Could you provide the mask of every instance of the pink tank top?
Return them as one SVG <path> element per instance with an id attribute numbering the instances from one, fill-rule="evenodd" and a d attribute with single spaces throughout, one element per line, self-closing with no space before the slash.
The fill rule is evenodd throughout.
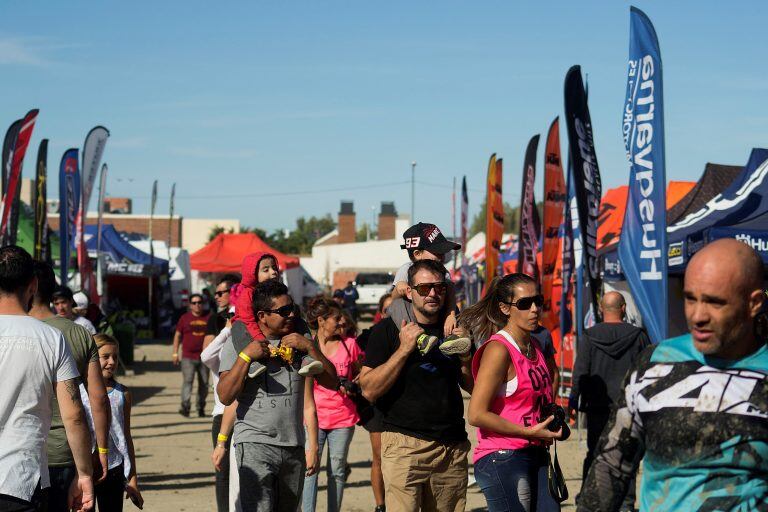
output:
<path id="1" fill-rule="evenodd" d="M 533 362 L 522 354 L 512 337 L 506 331 L 499 331 L 480 347 L 473 358 L 472 369 L 473 376 L 476 378 L 484 350 L 490 341 L 496 341 L 503 344 L 507 349 L 515 368 L 516 378 L 512 381 L 503 384 L 491 404 L 490 411 L 510 422 L 528 427 L 538 423 L 539 413 L 542 406 L 551 401 L 552 391 L 552 382 L 544 357 L 535 339 L 530 340 L 537 356 Z M 478 443 L 474 451 L 474 462 L 491 453 L 501 450 L 511 450 L 524 448 L 539 443 L 528 439 L 499 434 L 479 427 L 477 433 Z M 508 395 L 507 389 L 510 384 L 514 384 L 516 379 L 517 387 Z"/>

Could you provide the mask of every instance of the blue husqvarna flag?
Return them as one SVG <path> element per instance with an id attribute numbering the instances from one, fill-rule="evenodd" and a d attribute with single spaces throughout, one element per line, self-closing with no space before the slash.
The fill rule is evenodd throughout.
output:
<path id="1" fill-rule="evenodd" d="M 76 218 L 80 203 L 80 178 L 78 160 L 78 149 L 72 148 L 64 152 L 61 160 L 59 177 L 60 221 L 60 266 L 61 284 L 66 287 L 68 280 L 68 271 L 75 234 Z"/>
<path id="2" fill-rule="evenodd" d="M 630 38 L 627 93 L 622 119 L 622 126 L 627 154 L 630 164 L 629 190 L 624 221 L 618 250 L 621 266 L 650 337 L 655 344 L 667 338 L 668 314 L 667 281 L 665 165 L 662 76 L 662 65 L 656 33 L 648 17 L 640 10 L 632 7 L 630 15 Z"/>

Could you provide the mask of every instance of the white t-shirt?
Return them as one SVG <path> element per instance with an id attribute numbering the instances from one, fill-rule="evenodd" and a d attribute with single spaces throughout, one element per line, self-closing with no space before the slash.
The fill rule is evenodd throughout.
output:
<path id="1" fill-rule="evenodd" d="M 69 380 L 80 376 L 74 360 L 61 332 L 32 317 L 16 315 L 0 315 L 0 374 L 2 378 L 2 391 L 0 395 L 0 493 L 30 501 L 39 482 L 43 489 L 50 486 L 47 466 L 46 439 L 51 426 L 54 383 Z"/>
<path id="2" fill-rule="evenodd" d="M 76 316 L 73 321 L 74 323 L 83 327 L 90 332 L 91 336 L 97 334 L 97 331 L 92 322 L 86 318 L 81 316 Z"/>
<path id="3" fill-rule="evenodd" d="M 223 414 L 225 408 L 224 404 L 220 401 L 217 390 L 219 379 L 220 353 L 225 344 L 231 339 L 231 328 L 225 326 L 221 331 L 201 354 L 201 360 L 212 372 L 212 377 L 214 397 L 214 407 L 211 416 L 215 416 Z"/>

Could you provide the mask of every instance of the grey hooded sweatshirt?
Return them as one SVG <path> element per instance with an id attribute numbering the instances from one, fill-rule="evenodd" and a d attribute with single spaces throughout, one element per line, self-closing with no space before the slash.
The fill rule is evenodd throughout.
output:
<path id="1" fill-rule="evenodd" d="M 644 330 L 627 323 L 620 323 L 600 323 L 586 330 L 582 339 L 577 346 L 577 358 L 574 366 L 573 385 L 569 402 L 573 408 L 581 397 L 580 411 L 609 409 L 618 401 L 624 376 L 640 352 L 651 343 Z"/>

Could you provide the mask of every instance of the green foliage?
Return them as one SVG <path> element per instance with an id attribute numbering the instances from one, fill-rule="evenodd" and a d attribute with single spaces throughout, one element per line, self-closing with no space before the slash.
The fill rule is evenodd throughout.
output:
<path id="1" fill-rule="evenodd" d="M 336 224 L 331 215 L 328 214 L 322 217 L 313 216 L 309 218 L 299 217 L 296 221 L 296 228 L 290 231 L 284 230 L 277 230 L 270 234 L 261 228 L 253 227 L 242 227 L 240 233 L 254 233 L 276 250 L 289 254 L 309 254 L 315 242 L 320 238 L 336 228 Z"/>
<path id="2" fill-rule="evenodd" d="M 216 225 L 210 229 L 208 237 L 208 241 L 210 242 L 220 234 L 225 233 L 231 234 L 235 231 L 231 228 L 228 230 L 223 227 L 224 226 Z"/>
<path id="3" fill-rule="evenodd" d="M 370 227 L 368 223 L 363 223 L 361 227 L 357 230 L 356 235 L 356 242 L 364 242 L 370 239 L 371 240 L 375 239 L 378 233 Z M 368 232 L 370 229 L 370 237 Z"/>

